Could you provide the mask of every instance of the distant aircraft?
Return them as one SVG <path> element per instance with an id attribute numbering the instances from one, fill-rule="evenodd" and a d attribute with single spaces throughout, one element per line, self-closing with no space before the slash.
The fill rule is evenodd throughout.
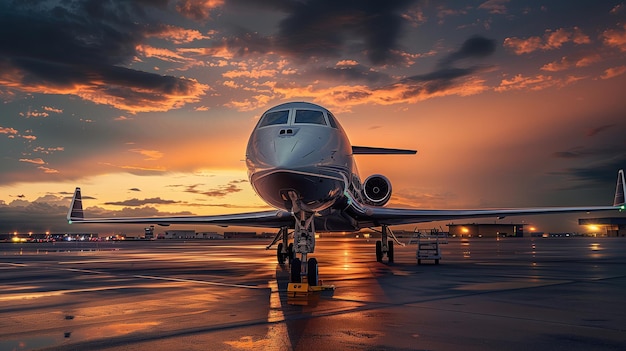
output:
<path id="1" fill-rule="evenodd" d="M 619 169 L 616 192 L 613 206 L 500 209 L 430 210 L 391 208 L 382 207 L 390 200 L 392 189 L 390 181 L 383 175 L 371 175 L 362 182 L 357 172 L 353 155 L 380 154 L 415 154 L 416 150 L 408 150 L 355 146 L 351 146 L 346 134 L 333 114 L 328 110 L 318 105 L 302 102 L 291 102 L 276 106 L 266 111 L 259 120 L 249 139 L 246 154 L 246 161 L 251 185 L 259 196 L 277 210 L 226 215 L 131 218 L 84 218 L 80 188 L 76 188 L 67 218 L 70 223 L 133 223 L 167 225 L 174 224 L 210 224 L 224 226 L 230 225 L 278 228 L 278 233 L 268 248 L 277 242 L 277 260 L 282 264 L 289 258 L 291 282 L 301 282 L 302 277 L 306 276 L 310 285 L 316 285 L 318 281 L 318 264 L 316 258 L 307 258 L 315 249 L 315 230 L 335 232 L 356 231 L 362 228 L 381 227 L 381 240 L 376 241 L 376 259 L 381 263 L 385 255 L 389 263 L 394 261 L 393 242 L 399 243 L 388 226 L 405 224 L 467 218 L 597 211 L 624 209 L 624 171 Z M 289 244 L 289 229 L 293 229 L 293 241 Z"/>

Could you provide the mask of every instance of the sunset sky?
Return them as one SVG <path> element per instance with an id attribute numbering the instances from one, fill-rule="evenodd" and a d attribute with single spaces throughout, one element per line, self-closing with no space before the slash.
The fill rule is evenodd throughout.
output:
<path id="1" fill-rule="evenodd" d="M 94 216 L 129 216 L 236 213 L 269 209 L 249 186 L 244 162 L 246 141 L 259 116 L 268 108 L 289 101 L 307 101 L 323 105 L 336 115 L 354 145 L 418 149 L 417 156 L 356 156 L 362 178 L 378 172 L 390 178 L 394 192 L 388 207 L 448 208 L 611 205 L 617 170 L 626 166 L 626 4 L 622 1 L 425 1 L 157 0 L 17 1 L 0 2 L 0 232 L 85 231 L 87 227 L 67 226 L 64 219 L 74 187 L 81 186 L 87 212 Z M 575 222 L 579 215 L 563 217 L 506 218 L 510 221 L 533 224 L 540 231 L 581 230 Z M 197 226 L 198 231 L 224 230 L 216 227 Z M 100 232 L 123 230 L 103 227 Z"/>

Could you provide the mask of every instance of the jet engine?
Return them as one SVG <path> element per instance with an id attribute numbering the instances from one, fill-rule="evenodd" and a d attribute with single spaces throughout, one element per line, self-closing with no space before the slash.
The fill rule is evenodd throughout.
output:
<path id="1" fill-rule="evenodd" d="M 390 181 L 383 175 L 376 174 L 368 177 L 365 181 L 363 185 L 363 194 L 367 202 L 371 205 L 378 206 L 382 206 L 386 204 L 390 198 L 392 191 L 392 187 Z"/>

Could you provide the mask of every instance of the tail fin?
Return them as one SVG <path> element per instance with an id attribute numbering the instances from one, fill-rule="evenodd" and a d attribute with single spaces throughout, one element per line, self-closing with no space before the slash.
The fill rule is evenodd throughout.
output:
<path id="1" fill-rule="evenodd" d="M 80 221 L 84 219 L 84 215 L 83 211 L 82 202 L 81 191 L 79 187 L 76 188 L 68 213 L 67 219 L 70 224 L 74 221 Z"/>
<path id="2" fill-rule="evenodd" d="M 613 205 L 617 207 L 621 206 L 623 210 L 626 202 L 625 196 L 626 188 L 624 172 L 623 168 L 618 171 L 618 176 L 615 194 L 614 203 Z"/>

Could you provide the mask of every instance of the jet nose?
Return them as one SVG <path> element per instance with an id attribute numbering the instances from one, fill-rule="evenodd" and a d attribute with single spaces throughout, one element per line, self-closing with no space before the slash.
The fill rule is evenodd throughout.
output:
<path id="1" fill-rule="evenodd" d="M 330 141 L 330 136 L 319 128 L 309 128 L 301 126 L 296 127 L 292 126 L 287 126 L 273 129 L 267 128 L 261 129 L 256 131 L 250 141 L 247 154 L 248 169 L 253 172 L 263 169 L 272 169 L 281 168 L 295 170 L 293 169 L 314 167 L 328 157 L 323 157 L 327 153 L 330 155 L 336 147 L 329 145 Z"/>
<path id="2" fill-rule="evenodd" d="M 320 147 L 313 142 L 314 141 L 308 133 L 300 133 L 289 128 L 283 135 L 279 135 L 274 141 L 274 149 L 273 162 L 275 167 L 284 168 L 292 168 L 311 163 L 318 147 Z M 298 137 L 294 136 L 299 133 Z"/>

